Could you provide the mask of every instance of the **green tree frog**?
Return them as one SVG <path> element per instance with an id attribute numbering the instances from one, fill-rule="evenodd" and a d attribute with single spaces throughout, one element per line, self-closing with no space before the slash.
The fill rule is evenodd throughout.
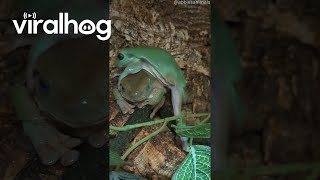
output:
<path id="1" fill-rule="evenodd" d="M 121 68 L 125 68 L 123 72 L 120 74 L 118 84 L 118 89 L 120 89 L 121 81 L 128 75 L 137 73 L 142 70 L 149 72 L 152 76 L 158 79 L 163 85 L 171 90 L 172 103 L 173 107 L 173 111 L 175 116 L 181 114 L 181 108 L 182 104 L 187 102 L 188 97 L 185 89 L 186 87 L 186 81 L 182 71 L 171 54 L 164 50 L 160 48 L 152 47 L 139 47 L 135 48 L 126 48 L 119 51 L 118 55 L 118 59 L 115 64 L 116 67 Z M 181 137 L 182 145 L 184 150 L 188 151 L 189 147 L 187 143 L 187 137 Z M 185 126 L 186 124 L 182 118 L 177 121 L 177 126 Z"/>
<path id="2" fill-rule="evenodd" d="M 120 81 L 120 89 L 114 88 L 113 93 L 118 104 L 124 114 L 129 113 L 133 113 L 133 109 L 135 105 L 141 108 L 146 105 L 153 105 L 153 110 L 150 116 L 151 120 L 157 111 L 163 106 L 165 100 L 165 96 L 166 90 L 162 83 L 160 82 L 148 72 L 144 70 L 142 70 L 137 73 L 128 75 Z M 126 101 L 133 103 L 134 105 L 130 104 Z"/>
<path id="3" fill-rule="evenodd" d="M 72 149 L 81 143 L 80 137 L 86 138 L 90 144 L 97 148 L 103 146 L 107 140 L 105 134 L 107 115 L 107 95 L 106 91 L 107 87 L 107 63 L 105 53 L 105 42 L 97 40 L 95 36 L 88 36 L 84 38 L 63 40 L 53 43 L 46 38 L 40 40 L 31 48 L 31 59 L 29 59 L 27 73 L 27 84 L 29 88 L 19 86 L 12 91 L 13 101 L 16 111 L 18 119 L 22 121 L 24 130 L 27 135 L 31 140 L 43 164 L 50 165 L 60 160 L 61 164 L 66 165 L 70 165 L 78 159 L 79 151 Z M 40 115 L 40 109 L 50 116 L 49 121 Z M 80 132 L 74 134 L 69 132 Z M 61 131 L 63 128 L 68 131 Z M 28 92 L 31 88 L 32 93 Z"/>

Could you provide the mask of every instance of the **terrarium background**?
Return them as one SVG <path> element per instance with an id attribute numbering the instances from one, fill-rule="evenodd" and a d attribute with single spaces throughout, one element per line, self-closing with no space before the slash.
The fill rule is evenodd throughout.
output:
<path id="1" fill-rule="evenodd" d="M 233 36 L 240 50 L 244 76 L 239 85 L 243 96 L 248 105 L 249 112 L 245 135 L 233 141 L 232 146 L 232 156 L 236 163 L 243 166 L 250 164 L 267 164 L 302 161 L 315 161 L 320 159 L 320 125 L 319 121 L 320 115 L 319 54 L 319 34 L 320 2 L 316 0 L 303 1 L 299 0 L 268 0 L 264 1 L 250 0 L 218 0 L 214 2 L 231 27 Z M 202 26 L 209 22 L 204 18 L 205 10 L 191 10 L 191 5 L 189 11 L 194 11 L 200 16 L 192 16 L 182 10 L 174 9 L 183 6 L 175 6 L 167 1 L 160 1 L 162 5 L 153 5 L 153 1 L 119 1 L 132 12 L 122 12 L 119 8 L 118 15 L 112 15 L 119 18 L 122 23 L 126 17 L 134 22 L 125 26 L 120 23 L 119 28 L 137 29 L 137 22 L 151 23 L 151 12 L 157 12 L 161 18 L 169 19 L 172 12 L 179 14 L 172 19 L 175 29 L 179 27 L 188 31 L 189 41 L 194 42 L 183 51 L 173 48 L 169 52 L 183 52 L 180 56 L 189 54 L 194 49 L 198 50 L 200 55 L 187 55 L 191 58 L 180 58 L 176 56 L 178 61 L 185 59 L 192 61 L 202 61 L 204 68 L 195 66 L 195 70 L 189 70 L 188 77 L 193 73 L 198 71 L 204 74 L 203 79 L 210 80 L 206 77 L 209 72 L 204 70 L 208 67 L 210 50 L 204 44 L 210 44 L 205 31 L 201 34 L 191 32 L 201 32 Z M 34 155 L 27 154 L 22 145 L 22 130 L 19 123 L 13 116 L 13 111 L 9 104 L 7 91 L 8 83 L 15 73 L 20 71 L 25 63 L 18 60 L 25 55 L 24 50 L 20 50 L 10 62 L 5 62 L 0 56 L 0 177 L 8 173 L 13 175 L 21 170 Z M 41 169 L 41 177 L 56 179 L 61 173 L 61 168 L 53 167 L 47 171 L 36 166 L 32 168 L 37 170 Z M 124 45 L 131 46 L 128 42 L 140 42 L 126 40 L 125 35 L 115 41 L 111 39 L 112 47 L 111 55 Z M 261 179 L 303 179 L 304 176 L 295 175 L 287 177 L 261 177 Z M 6 1 L 2 0 L 0 4 L 0 15 L 6 14 Z M 188 26 L 192 18 L 200 18 L 199 24 L 194 26 Z M 190 81 L 206 83 L 198 76 L 194 76 L 194 80 L 187 77 Z M 180 29 L 179 37 L 183 42 L 186 35 Z M 133 32 L 132 37 L 129 33 L 126 38 L 143 37 Z M 1 23 L 0 37 L 3 37 L 4 27 Z M 151 42 L 157 38 L 147 38 L 142 42 Z M 115 27 L 113 34 L 120 34 Z M 170 33 L 163 33 L 162 36 L 170 36 Z M 188 86 L 188 88 L 196 88 L 202 86 Z M 136 7 L 141 4 L 141 9 Z M 179 62 L 182 67 L 189 64 L 184 65 Z M 188 71 L 186 67 L 184 72 Z"/>
<path id="2" fill-rule="evenodd" d="M 183 70 L 187 83 L 187 93 L 191 102 L 183 106 L 183 111 L 188 112 L 197 113 L 210 112 L 210 69 L 211 59 L 210 55 L 211 51 L 210 38 L 210 5 L 174 5 L 173 0 L 159 1 L 135 0 L 133 1 L 112 1 L 110 11 L 110 16 L 113 26 L 113 33 L 110 42 L 110 75 L 120 71 L 114 67 L 114 63 L 117 58 L 117 54 L 120 49 L 127 47 L 146 46 L 159 47 L 164 49 L 171 53 L 179 66 Z M 182 161 L 186 154 L 180 150 L 179 144 L 175 143 L 175 135 L 169 131 L 160 134 L 138 148 L 127 158 L 134 163 L 130 166 L 124 166 L 125 170 L 132 171 L 145 177 L 156 179 L 169 179 Z M 110 106 L 110 123 L 119 126 L 124 125 L 129 116 L 123 116 L 112 95 L 112 89 L 109 89 L 110 93 L 109 98 Z M 143 128 L 138 134 L 133 142 L 135 142 L 156 129 L 155 128 Z M 115 88 L 118 78 L 110 78 L 110 88 Z M 170 91 L 167 92 L 168 96 L 166 100 L 166 106 L 171 109 L 171 104 Z"/>

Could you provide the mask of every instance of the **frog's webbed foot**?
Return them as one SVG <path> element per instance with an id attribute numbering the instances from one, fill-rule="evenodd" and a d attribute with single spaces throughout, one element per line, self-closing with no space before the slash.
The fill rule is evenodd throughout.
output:
<path id="1" fill-rule="evenodd" d="M 127 101 L 123 100 L 117 100 L 117 104 L 118 104 L 123 114 L 128 114 L 126 113 L 132 114 L 134 112 L 134 108 L 135 106 L 131 104 L 130 105 Z"/>
<path id="2" fill-rule="evenodd" d="M 27 134 L 30 138 L 40 158 L 42 163 L 46 165 L 51 165 L 55 163 L 59 160 L 62 165 L 67 166 L 72 164 L 77 161 L 79 156 L 79 152 L 75 150 L 72 150 L 72 148 L 77 146 L 83 142 L 79 139 L 75 138 L 63 134 L 53 127 L 44 121 L 42 122 L 38 122 L 35 124 L 31 122 L 24 122 L 24 128 Z"/>
<path id="3" fill-rule="evenodd" d="M 71 149 L 81 144 L 81 140 L 76 138 L 71 137 L 63 134 L 56 129 L 46 121 L 42 118 L 37 106 L 33 100 L 29 95 L 28 92 L 23 85 L 17 86 L 11 87 L 11 94 L 12 102 L 14 106 L 16 113 L 17 118 L 22 121 L 24 130 L 27 135 L 31 140 L 43 164 L 47 165 L 51 165 L 56 163 L 59 159 L 62 165 L 67 166 L 72 164 L 77 161 L 79 156 L 79 152 Z"/>
<path id="4" fill-rule="evenodd" d="M 107 135 L 104 129 L 103 131 L 93 134 L 92 135 L 88 137 L 88 141 L 90 145 L 96 148 L 99 148 L 103 146 L 107 141 Z"/>
<path id="5" fill-rule="evenodd" d="M 130 104 L 125 100 L 123 99 L 118 90 L 119 89 L 114 89 L 113 92 L 115 98 L 117 103 L 119 106 L 123 114 L 128 114 L 126 113 L 132 114 L 134 112 L 134 108 L 135 106 L 131 104 Z"/>
<path id="6" fill-rule="evenodd" d="M 147 100 L 144 101 L 140 103 L 137 103 L 136 106 L 140 109 L 149 104 L 151 103 Z"/>

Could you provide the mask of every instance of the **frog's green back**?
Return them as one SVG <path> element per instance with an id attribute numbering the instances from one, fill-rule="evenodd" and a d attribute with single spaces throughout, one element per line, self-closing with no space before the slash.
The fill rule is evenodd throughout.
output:
<path id="1" fill-rule="evenodd" d="M 150 63 L 171 85 L 175 85 L 183 91 L 183 95 L 185 103 L 187 100 L 187 95 L 185 89 L 186 85 L 186 81 L 185 79 L 182 71 L 171 54 L 163 49 L 154 47 L 137 47 L 139 48 L 134 48 L 124 49 L 121 51 L 126 52 L 132 54 L 138 58 Z"/>

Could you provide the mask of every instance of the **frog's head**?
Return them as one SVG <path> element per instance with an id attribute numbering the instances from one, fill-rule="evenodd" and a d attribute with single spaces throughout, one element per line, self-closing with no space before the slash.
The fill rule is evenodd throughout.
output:
<path id="1" fill-rule="evenodd" d="M 137 73 L 127 75 L 126 77 L 121 80 L 119 90 L 120 94 L 126 99 L 132 102 L 141 102 L 148 98 L 149 96 L 152 92 L 154 88 L 155 82 L 156 84 L 156 79 L 152 76 L 146 71 L 142 70 Z"/>
<path id="2" fill-rule="evenodd" d="M 134 62 L 139 61 L 139 57 L 138 59 L 135 55 L 134 57 L 134 52 L 132 52 L 129 48 L 127 49 L 123 49 L 119 51 L 117 56 L 118 58 L 118 59 L 115 64 L 116 67 L 119 68 L 125 67 L 130 64 Z"/>
<path id="3" fill-rule="evenodd" d="M 126 84 L 122 82 L 120 85 L 120 91 L 119 91 L 123 97 L 131 102 L 141 102 L 147 99 L 152 92 L 152 84 L 147 83 L 142 86 L 136 86 L 136 84 L 131 83 L 131 86 L 130 84 Z M 137 81 L 132 81 L 135 82 Z"/>

